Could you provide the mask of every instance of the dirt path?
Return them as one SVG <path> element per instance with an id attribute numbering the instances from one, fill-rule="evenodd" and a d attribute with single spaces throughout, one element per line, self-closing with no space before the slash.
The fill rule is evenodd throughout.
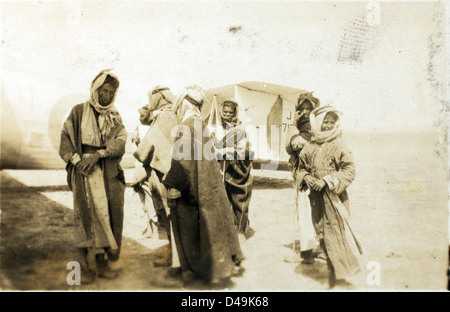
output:
<path id="1" fill-rule="evenodd" d="M 353 224 L 365 249 L 365 256 L 361 260 L 362 272 L 352 280 L 356 290 L 441 290 L 447 287 L 446 271 L 448 266 L 448 220 L 445 175 L 441 164 L 420 147 L 406 142 L 399 146 L 399 141 L 361 143 L 353 140 L 353 148 L 357 165 L 358 177 L 349 189 Z M 162 235 L 161 239 L 145 238 L 141 234 L 145 223 L 138 198 L 129 187 L 126 191 L 126 198 L 123 249 L 121 258 L 124 268 L 119 278 L 112 280 L 99 279 L 96 283 L 78 286 L 67 286 L 67 262 L 80 259 L 72 245 L 72 194 L 67 190 L 64 171 L 39 171 L 1 170 L 1 289 L 7 290 L 183 290 L 181 282 L 168 282 L 165 278 L 166 268 L 154 267 L 152 263 L 167 241 Z M 293 236 L 291 214 L 294 199 L 289 172 L 255 171 L 255 186 L 250 208 L 251 236 L 242 247 L 248 259 L 242 264 L 245 270 L 241 276 L 233 278 L 230 284 L 217 286 L 213 290 L 252 291 L 294 291 L 327 290 L 326 265 L 320 261 L 311 266 L 302 265 L 298 262 L 288 263 L 284 259 L 291 255 Z M 373 272 L 373 263 L 380 265 L 380 285 L 368 285 L 367 275 Z M 393 146 L 385 154 L 375 153 L 380 146 Z M 404 154 L 395 156 L 400 147 Z M 133 170 L 126 170 L 127 177 L 131 176 Z M 196 289 L 207 290 L 212 288 L 202 287 Z"/>

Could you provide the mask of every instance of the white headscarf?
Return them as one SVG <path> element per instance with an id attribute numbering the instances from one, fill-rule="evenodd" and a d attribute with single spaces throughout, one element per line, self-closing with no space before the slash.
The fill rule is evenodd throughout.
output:
<path id="1" fill-rule="evenodd" d="M 90 97 L 89 101 L 85 103 L 83 113 L 81 126 L 82 130 L 82 144 L 96 146 L 100 146 L 101 144 L 114 126 L 122 123 L 121 117 L 114 105 L 114 103 L 119 87 L 119 82 L 118 78 L 108 70 L 102 70 L 92 82 L 90 92 Z M 100 105 L 98 98 L 98 90 L 104 83 L 108 76 L 109 76 L 117 81 L 117 87 L 111 102 L 109 105 L 105 106 Z M 97 124 L 92 109 L 94 109 L 99 113 L 98 124 L 98 129 L 102 137 L 101 141 L 99 136 L 98 137 Z"/>
<path id="2" fill-rule="evenodd" d="M 340 127 L 340 116 L 343 114 L 331 106 L 322 106 L 324 107 L 319 107 L 313 110 L 310 115 L 311 133 L 312 133 L 311 142 L 322 143 L 327 142 L 341 136 L 342 135 L 342 131 Z M 336 121 L 335 126 L 332 130 L 326 131 L 321 131 L 323 121 L 326 115 L 331 112 L 335 113 L 339 117 Z"/>
<path id="3" fill-rule="evenodd" d="M 168 87 L 164 87 L 158 85 L 148 92 L 149 103 L 147 106 L 150 111 L 163 110 L 172 110 L 172 106 L 174 103 L 176 99 Z"/>
<path id="4" fill-rule="evenodd" d="M 192 116 L 201 117 L 201 108 L 206 98 L 202 89 L 202 88 L 196 85 L 194 85 L 186 88 L 184 92 L 182 92 L 178 98 L 174 108 L 174 112 L 178 117 L 181 122 L 183 122 Z"/>

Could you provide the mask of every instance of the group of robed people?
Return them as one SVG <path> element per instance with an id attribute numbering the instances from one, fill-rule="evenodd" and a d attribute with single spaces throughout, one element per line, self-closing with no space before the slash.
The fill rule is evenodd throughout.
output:
<path id="1" fill-rule="evenodd" d="M 169 239 L 168 254 L 155 265 L 166 265 L 170 267 L 168 276 L 180 276 L 185 283 L 200 280 L 211 284 L 232 277 L 239 270 L 245 257 L 241 248 L 249 223 L 249 205 L 252 194 L 252 161 L 254 153 L 243 126 L 238 117 L 239 104 L 231 98 L 220 103 L 220 131 L 210 128 L 202 118 L 201 109 L 207 100 L 202 89 L 194 85 L 187 88 L 176 98 L 169 88 L 158 86 L 149 92 L 149 103 L 139 110 L 141 124 L 149 126 L 144 138 L 134 138 L 137 144 L 134 154 L 139 163 L 136 177 L 131 186 L 139 193 L 148 218 L 149 226 L 161 223 Z M 121 269 L 119 262 L 123 229 L 125 178 L 120 162 L 125 152 L 127 133 L 114 103 L 119 86 L 119 79 L 111 72 L 107 70 L 99 73 L 92 82 L 90 98 L 87 102 L 74 106 L 62 129 L 60 155 L 66 163 L 68 185 L 73 193 L 74 209 L 75 245 L 83 253 L 89 277 L 116 278 Z M 330 288 L 343 282 L 346 277 L 360 271 L 356 253 L 363 251 L 349 224 L 349 202 L 346 189 L 355 178 L 355 166 L 350 152 L 343 141 L 340 123 L 341 113 L 329 105 L 320 107 L 320 101 L 309 92 L 299 96 L 295 111 L 295 123 L 287 130 L 286 149 L 291 156 L 296 202 L 295 218 L 299 221 L 301 257 L 305 265 L 313 263 L 319 247 L 327 262 Z M 198 157 L 198 149 L 210 144 L 212 138 L 214 143 L 211 150 L 215 157 Z"/>
<path id="2" fill-rule="evenodd" d="M 134 181 L 133 186 L 137 191 L 146 186 L 159 219 L 149 218 L 155 223 L 162 223 L 170 242 L 170 251 L 164 262 L 171 267 L 171 275 L 179 274 L 186 283 L 199 279 L 208 283 L 215 283 L 233 276 L 245 258 L 240 245 L 244 241 L 248 223 L 248 206 L 251 196 L 251 146 L 247 143 L 236 142 L 231 145 L 236 150 L 232 151 L 224 140 L 234 135 L 228 135 L 214 141 L 213 153 L 219 157 L 212 159 L 198 158 L 194 147 L 207 145 L 207 136 L 197 136 L 198 124 L 202 133 L 211 131 L 201 118 L 201 108 L 207 100 L 202 89 L 196 85 L 185 89 L 184 93 L 175 98 L 168 88 L 155 87 L 149 95 L 149 103 L 140 110 L 141 123 L 149 126 L 147 133 L 140 141 L 134 155 L 142 167 L 140 178 Z M 111 71 L 102 71 L 92 82 L 90 99 L 86 102 L 75 106 L 64 124 L 61 136 L 60 155 L 66 163 L 69 186 L 74 196 L 75 245 L 84 253 L 88 275 L 94 277 L 115 278 L 122 267 L 117 264 L 120 254 L 123 227 L 125 179 L 120 163 L 125 151 L 127 133 L 114 103 L 119 86 L 119 79 Z M 226 125 L 234 124 L 233 131 L 245 131 L 237 118 L 238 104 L 231 100 L 223 105 L 232 108 L 232 112 L 224 116 L 222 126 L 227 130 Z M 177 155 L 180 151 L 173 148 L 176 141 L 183 142 L 182 158 Z M 244 158 L 236 156 L 243 151 Z M 233 153 L 235 157 L 226 157 Z"/>

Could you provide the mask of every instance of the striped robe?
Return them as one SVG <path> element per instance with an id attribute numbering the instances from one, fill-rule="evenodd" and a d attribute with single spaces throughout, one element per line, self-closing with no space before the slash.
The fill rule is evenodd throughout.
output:
<path id="1" fill-rule="evenodd" d="M 67 179 L 69 187 L 73 193 L 74 207 L 75 247 L 105 249 L 110 260 L 115 260 L 119 258 L 122 236 L 124 212 L 124 200 L 125 182 L 124 175 L 120 162 L 125 152 L 125 146 L 127 134 L 124 125 L 116 123 L 100 146 L 96 147 L 104 152 L 105 158 L 101 158 L 90 175 L 86 177 L 73 165 L 71 159 L 77 153 L 82 159 L 86 151 L 81 142 L 81 121 L 86 109 L 86 103 L 74 106 L 62 128 L 59 154 L 66 163 Z"/>
<path id="2" fill-rule="evenodd" d="M 341 279 L 358 272 L 360 268 L 355 253 L 357 244 L 348 225 L 349 211 L 349 200 L 346 190 L 355 177 L 355 167 L 351 153 L 340 137 L 330 141 L 321 144 L 312 142 L 306 144 L 300 154 L 299 170 L 297 174 L 297 180 L 305 184 L 304 177 L 309 174 L 313 177 L 320 179 L 324 179 L 327 185 L 319 192 L 311 190 L 309 195 L 312 209 L 312 219 L 316 233 L 321 241 L 331 267 L 334 271 L 337 279 Z"/>

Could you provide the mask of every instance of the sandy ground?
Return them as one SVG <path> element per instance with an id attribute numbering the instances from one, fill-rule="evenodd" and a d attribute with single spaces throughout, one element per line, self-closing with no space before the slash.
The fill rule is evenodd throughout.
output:
<path id="1" fill-rule="evenodd" d="M 438 145 L 434 136 L 386 136 L 376 137 L 350 137 L 347 141 L 354 154 L 357 168 L 357 178 L 348 190 L 351 202 L 352 224 L 366 252 L 361 259 L 361 272 L 351 280 L 356 291 L 403 290 L 447 290 L 448 248 L 448 197 L 444 151 Z M 72 244 L 72 218 L 73 210 L 72 195 L 67 189 L 64 170 L 1 170 L 1 262 L 0 281 L 2 290 L 109 290 L 176 291 L 185 289 L 180 281 L 165 279 L 166 268 L 154 267 L 152 263 L 168 242 L 162 232 L 160 238 L 146 238 L 141 234 L 146 224 L 138 198 L 129 187 L 126 191 L 124 237 L 121 261 L 124 267 L 119 277 L 113 280 L 99 279 L 96 283 L 69 286 L 66 281 L 68 262 L 80 259 Z M 255 171 L 254 192 L 250 208 L 251 236 L 242 246 L 247 258 L 242 265 L 244 270 L 241 276 L 233 277 L 227 285 L 207 286 L 196 286 L 187 290 L 274 291 L 324 291 L 328 289 L 326 265 L 321 260 L 310 266 L 300 264 L 297 253 L 295 262 L 284 261 L 295 253 L 292 248 L 293 237 L 292 212 L 294 197 L 289 172 Z M 380 274 L 379 286 L 368 282 L 378 265 Z M 131 182 L 132 169 L 126 169 L 126 178 Z"/>

